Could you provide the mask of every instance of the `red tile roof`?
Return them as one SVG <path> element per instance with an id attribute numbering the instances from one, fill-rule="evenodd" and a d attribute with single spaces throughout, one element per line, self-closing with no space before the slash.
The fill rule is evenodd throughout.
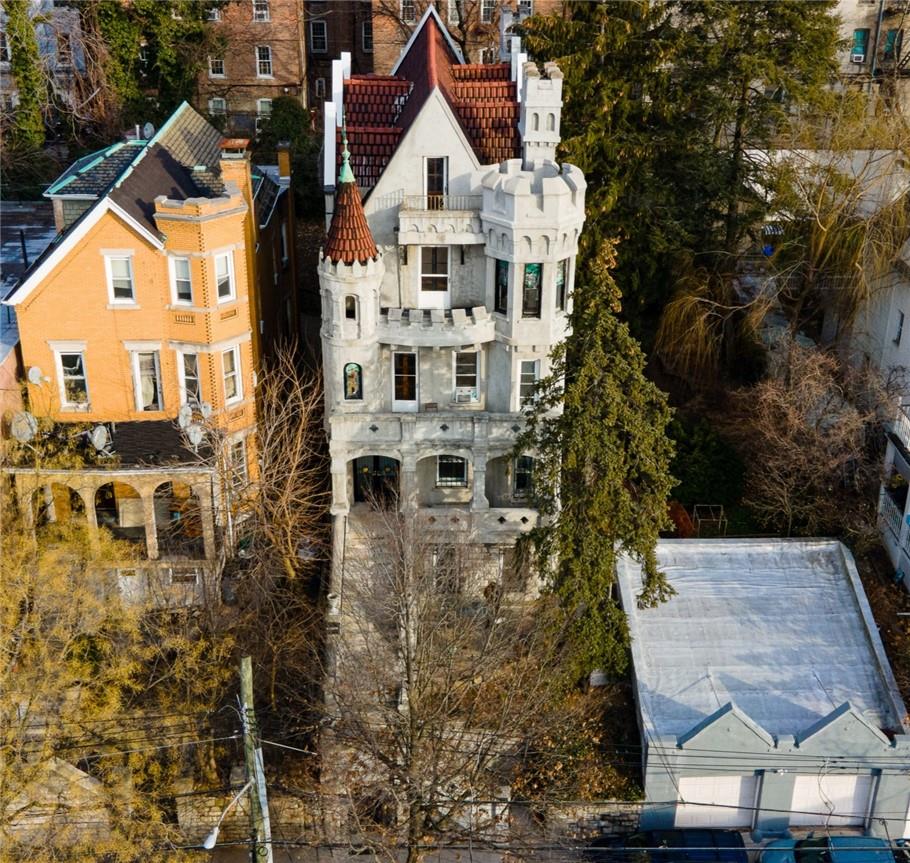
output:
<path id="1" fill-rule="evenodd" d="M 344 82 L 344 112 L 351 152 L 351 164 L 362 188 L 371 190 L 394 153 L 404 132 L 409 128 L 434 89 L 440 89 L 482 164 L 493 163 L 521 156 L 521 143 L 518 131 L 519 111 L 515 83 L 510 81 L 510 64 L 464 64 L 453 50 L 434 15 L 428 15 L 400 63 L 395 76 L 355 76 Z M 338 163 L 341 150 L 339 136 Z"/>
<path id="2" fill-rule="evenodd" d="M 355 260 L 362 264 L 378 256 L 378 251 L 367 222 L 357 184 L 352 182 L 338 184 L 335 199 L 335 207 L 323 249 L 324 255 L 335 263 L 342 262 L 351 265 Z"/>

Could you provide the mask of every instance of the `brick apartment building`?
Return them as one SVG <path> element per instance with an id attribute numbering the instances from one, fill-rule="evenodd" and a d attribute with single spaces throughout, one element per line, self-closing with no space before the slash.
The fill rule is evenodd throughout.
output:
<path id="1" fill-rule="evenodd" d="M 367 74 L 373 71 L 374 40 L 373 35 L 373 10 L 371 0 L 305 0 L 307 78 L 308 86 L 308 104 L 321 109 L 322 103 L 331 96 L 331 61 L 343 52 L 351 54 L 352 74 Z"/>

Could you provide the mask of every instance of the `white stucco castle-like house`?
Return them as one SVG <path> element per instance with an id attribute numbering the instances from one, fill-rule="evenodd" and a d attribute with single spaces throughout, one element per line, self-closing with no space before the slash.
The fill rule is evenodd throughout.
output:
<path id="1" fill-rule="evenodd" d="M 336 559 L 352 514 L 378 500 L 392 501 L 431 529 L 444 531 L 447 540 L 480 547 L 502 574 L 517 536 L 533 527 L 538 518 L 526 499 L 534 459 L 514 456 L 513 447 L 537 379 L 547 372 L 550 350 L 567 335 L 578 242 L 584 219 L 585 180 L 579 168 L 554 161 L 560 130 L 562 72 L 550 62 L 541 70 L 522 55 L 516 38 L 508 64 L 466 64 L 434 8 L 430 6 L 389 76 L 351 76 L 349 56 L 334 61 L 332 100 L 325 107 L 324 170 L 328 229 L 319 268 L 322 303 L 322 340 L 331 460 Z"/>

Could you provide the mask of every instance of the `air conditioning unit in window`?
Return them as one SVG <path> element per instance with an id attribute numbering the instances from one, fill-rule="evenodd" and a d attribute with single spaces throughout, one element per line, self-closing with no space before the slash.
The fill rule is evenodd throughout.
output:
<path id="1" fill-rule="evenodd" d="M 851 63 L 858 64 L 864 64 L 866 58 L 865 53 L 861 52 L 851 52 Z"/>
<path id="2" fill-rule="evenodd" d="M 474 389 L 470 387 L 458 387 L 455 391 L 455 402 L 460 404 L 463 403 L 469 403 L 476 400 L 476 393 Z"/>

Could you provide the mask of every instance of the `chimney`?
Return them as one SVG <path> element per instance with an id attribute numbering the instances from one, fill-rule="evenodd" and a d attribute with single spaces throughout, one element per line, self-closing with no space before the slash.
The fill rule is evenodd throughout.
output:
<path id="1" fill-rule="evenodd" d="M 251 175 L 248 148 L 249 139 L 241 138 L 224 138 L 221 142 L 221 156 L 219 165 L 223 181 L 235 185 L 250 204 L 252 199 L 251 188 Z"/>
<path id="2" fill-rule="evenodd" d="M 281 182 L 289 183 L 291 178 L 291 164 L 290 141 L 279 141 L 277 144 L 277 157 L 279 176 Z"/>

